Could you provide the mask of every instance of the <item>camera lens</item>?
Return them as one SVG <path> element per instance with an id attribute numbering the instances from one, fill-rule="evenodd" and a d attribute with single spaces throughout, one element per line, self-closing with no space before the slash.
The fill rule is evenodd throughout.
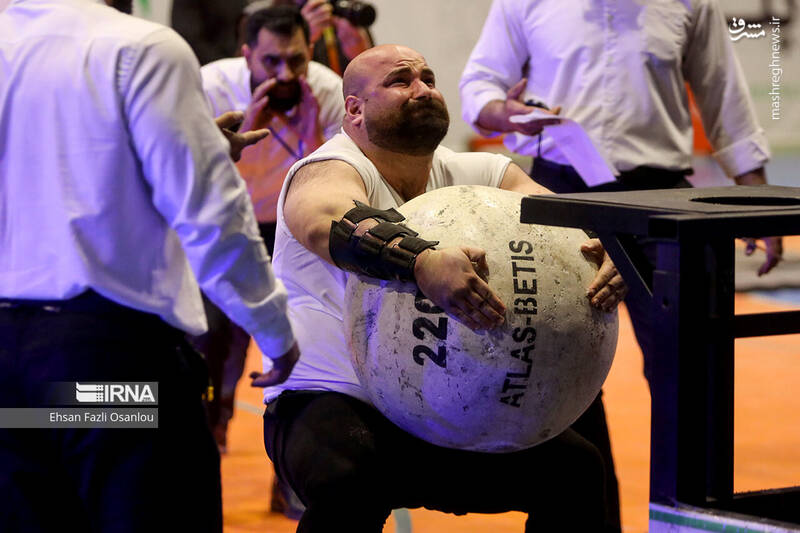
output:
<path id="1" fill-rule="evenodd" d="M 333 15 L 341 17 L 346 19 L 354 25 L 358 26 L 367 27 L 374 23 L 376 16 L 375 8 L 370 4 L 354 0 L 332 0 L 333 10 Z"/>

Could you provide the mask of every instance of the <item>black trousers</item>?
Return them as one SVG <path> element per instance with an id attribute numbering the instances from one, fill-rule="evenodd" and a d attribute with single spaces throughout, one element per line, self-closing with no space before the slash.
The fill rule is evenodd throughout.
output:
<path id="1" fill-rule="evenodd" d="M 604 474 L 602 458 L 596 448 L 571 430 L 528 450 L 503 454 L 478 453 L 438 447 L 416 438 L 396 427 L 371 406 L 346 395 L 333 392 L 288 391 L 269 404 L 264 415 L 265 446 L 279 476 L 290 484 L 307 508 L 299 523 L 297 531 L 303 533 L 346 531 L 354 533 L 379 533 L 393 508 L 426 508 L 458 514 L 470 512 L 496 513 L 514 510 L 529 513 L 525 532 L 553 531 L 600 532 L 605 530 Z"/>
<path id="2" fill-rule="evenodd" d="M 159 429 L 69 428 L 37 429 L 0 429 L 0 532 L 92 531 L 97 532 L 195 531 L 214 532 L 222 531 L 219 455 L 206 423 L 200 395 L 207 383 L 203 360 L 184 342 L 182 333 L 164 323 L 159 317 L 120 306 L 90 291 L 76 298 L 59 302 L 0 301 L 0 408 L 44 407 L 49 382 L 157 381 L 159 385 Z"/>
<path id="3" fill-rule="evenodd" d="M 558 164 L 542 158 L 534 158 L 531 170 L 529 174 L 534 181 L 556 193 L 599 192 L 684 188 L 693 186 L 686 180 L 686 176 L 692 173 L 691 169 L 675 171 L 651 167 L 637 167 L 628 171 L 621 172 L 616 181 L 589 187 L 571 166 Z"/>

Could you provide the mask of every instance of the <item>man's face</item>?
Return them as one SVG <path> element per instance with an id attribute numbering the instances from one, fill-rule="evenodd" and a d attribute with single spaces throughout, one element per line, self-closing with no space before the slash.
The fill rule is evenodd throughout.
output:
<path id="1" fill-rule="evenodd" d="M 278 82 L 269 93 L 269 107 L 274 110 L 285 111 L 292 108 L 300 101 L 301 93 L 298 77 L 307 73 L 308 64 L 310 60 L 310 52 L 302 29 L 298 28 L 291 37 L 276 34 L 264 29 L 259 32 L 257 43 L 251 48 L 246 44 L 243 50 L 251 75 L 251 92 L 267 79 L 275 78 Z"/>
<path id="2" fill-rule="evenodd" d="M 422 155 L 431 153 L 439 144 L 446 134 L 449 127 L 449 116 L 443 97 L 435 85 L 435 77 L 433 72 L 421 56 L 406 56 L 386 63 L 379 68 L 364 92 L 364 118 L 367 136 L 372 143 L 390 151 L 413 155 Z"/>

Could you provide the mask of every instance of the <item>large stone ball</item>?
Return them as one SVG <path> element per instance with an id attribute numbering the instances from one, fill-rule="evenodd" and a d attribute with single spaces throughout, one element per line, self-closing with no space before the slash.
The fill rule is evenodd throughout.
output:
<path id="1" fill-rule="evenodd" d="M 391 421 L 413 435 L 440 446 L 484 452 L 508 452 L 527 448 L 559 434 L 574 422 L 597 396 L 611 366 L 618 336 L 618 316 L 591 307 L 585 292 L 597 271 L 597 265 L 582 254 L 579 246 L 588 239 L 582 230 L 519 223 L 521 194 L 488 187 L 456 186 L 431 191 L 404 204 L 399 210 L 408 219 L 404 222 L 427 240 L 440 240 L 439 248 L 468 244 L 486 250 L 489 267 L 489 284 L 507 307 L 505 326 L 488 332 L 475 333 L 424 298 L 414 283 L 390 282 L 351 274 L 346 288 L 345 323 L 354 369 L 375 406 Z"/>

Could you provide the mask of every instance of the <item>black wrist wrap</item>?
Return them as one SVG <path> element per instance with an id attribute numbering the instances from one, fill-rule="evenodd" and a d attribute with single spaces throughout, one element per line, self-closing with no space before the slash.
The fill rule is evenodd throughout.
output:
<path id="1" fill-rule="evenodd" d="M 406 218 L 394 209 L 378 210 L 355 200 L 356 207 L 347 212 L 340 221 L 332 221 L 329 242 L 329 252 L 335 264 L 341 269 L 364 274 L 378 279 L 414 281 L 414 265 L 417 255 L 427 248 L 433 248 L 439 241 L 428 241 L 418 238 L 416 232 L 399 223 Z M 379 219 L 379 224 L 371 228 L 361 236 L 355 234 L 358 223 L 367 218 Z M 394 247 L 386 244 L 399 236 L 403 237 Z"/>

